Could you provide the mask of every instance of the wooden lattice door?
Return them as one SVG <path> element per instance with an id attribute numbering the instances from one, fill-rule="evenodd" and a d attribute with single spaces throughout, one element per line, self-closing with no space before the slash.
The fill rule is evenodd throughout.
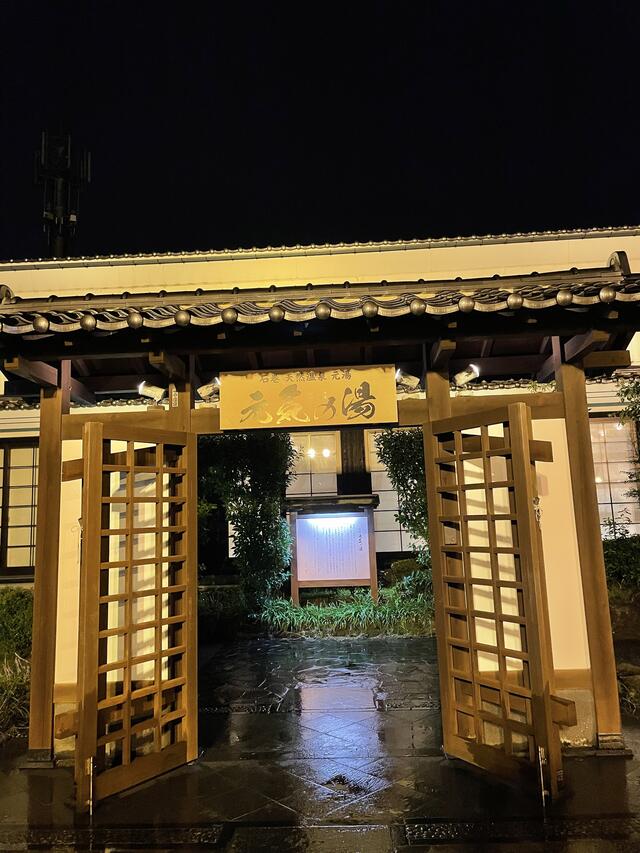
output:
<path id="1" fill-rule="evenodd" d="M 76 756 L 77 797 L 80 808 L 197 758 L 197 662 L 196 617 L 197 577 L 196 438 L 186 433 L 90 423 L 85 424 L 83 436 L 83 531 L 80 588 L 79 694 L 81 698 Z"/>
<path id="2" fill-rule="evenodd" d="M 540 531 L 540 508 L 536 489 L 535 458 L 550 460 L 550 446 L 532 440 L 530 409 L 521 402 L 505 408 L 425 424 L 425 457 L 435 598 L 444 742 L 446 753 L 503 776 L 526 776 L 542 781 L 542 791 L 555 795 L 562 774 L 559 733 L 554 717 L 554 702 L 563 702 L 552 697 L 553 669 Z"/>

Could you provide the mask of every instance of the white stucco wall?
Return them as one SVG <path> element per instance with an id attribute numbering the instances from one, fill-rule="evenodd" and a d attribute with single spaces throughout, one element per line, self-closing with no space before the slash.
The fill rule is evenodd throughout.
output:
<path id="1" fill-rule="evenodd" d="M 325 283 L 414 280 L 420 278 L 430 281 L 460 277 L 464 279 L 499 275 L 516 275 L 579 268 L 605 267 L 612 252 L 622 250 L 627 253 L 632 271 L 640 271 L 640 229 L 613 229 L 604 235 L 597 231 L 562 234 L 404 242 L 254 250 L 222 251 L 185 254 L 61 261 L 57 260 L 0 264 L 0 284 L 6 284 L 19 296 L 79 295 L 172 290 L 247 288 Z"/>

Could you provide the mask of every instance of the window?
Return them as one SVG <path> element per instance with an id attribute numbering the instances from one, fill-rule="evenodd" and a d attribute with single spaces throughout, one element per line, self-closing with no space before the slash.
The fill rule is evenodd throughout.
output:
<path id="1" fill-rule="evenodd" d="M 0 461 L 2 465 L 2 480 L 0 486 L 1 519 L 0 538 L 0 580 L 4 582 L 32 580 L 35 562 L 35 543 L 38 465 L 38 446 L 36 440 L 0 440 Z"/>
<path id="2" fill-rule="evenodd" d="M 337 494 L 337 475 L 340 471 L 340 453 L 339 432 L 319 431 L 310 433 L 298 432 L 291 434 L 293 445 L 299 453 L 295 465 L 295 478 L 287 489 L 287 496 L 304 496 L 333 495 Z"/>
<path id="3" fill-rule="evenodd" d="M 621 521 L 629 522 L 628 531 L 633 534 L 640 533 L 640 506 L 636 499 L 627 494 L 633 486 L 629 481 L 629 473 L 635 468 L 636 449 L 633 424 L 622 423 L 616 418 L 592 418 L 590 422 L 592 446 L 594 459 L 595 478 L 603 537 L 610 536 L 612 531 L 606 523 L 607 519 L 613 519 L 614 526 Z"/>

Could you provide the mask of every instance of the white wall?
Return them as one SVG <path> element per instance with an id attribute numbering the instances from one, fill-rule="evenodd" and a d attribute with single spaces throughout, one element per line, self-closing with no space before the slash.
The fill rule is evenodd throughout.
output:
<path id="1" fill-rule="evenodd" d="M 516 275 L 579 268 L 604 267 L 613 251 L 626 250 L 633 271 L 640 269 L 640 229 L 621 229 L 609 236 L 591 232 L 510 238 L 461 239 L 254 250 L 222 251 L 167 256 L 71 261 L 50 261 L 0 264 L 0 284 L 6 284 L 19 296 L 79 295 L 168 290 L 221 289 L 303 285 L 308 282 L 321 283 L 400 281 L 422 278 L 426 281 L 505 275 Z"/>

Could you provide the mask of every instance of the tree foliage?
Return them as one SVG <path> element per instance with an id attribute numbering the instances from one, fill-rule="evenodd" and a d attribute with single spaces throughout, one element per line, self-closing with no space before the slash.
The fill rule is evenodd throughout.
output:
<path id="1" fill-rule="evenodd" d="M 621 383 L 618 391 L 619 397 L 623 405 L 620 415 L 621 421 L 632 423 L 635 428 L 636 448 L 640 445 L 640 379 L 632 378 Z M 631 485 L 627 495 L 634 498 L 640 503 L 640 458 L 636 449 L 636 455 L 632 469 L 628 472 L 628 478 Z"/>
<path id="2" fill-rule="evenodd" d="M 427 504 L 426 495 L 423 433 L 420 427 L 408 429 L 387 429 L 378 434 L 375 439 L 378 456 L 386 468 L 391 482 L 398 495 L 399 510 L 396 516 L 400 524 L 409 532 L 416 543 L 415 551 L 416 557 L 421 566 L 430 566 L 430 560 Z"/>
<path id="3" fill-rule="evenodd" d="M 206 516 L 213 506 L 222 503 L 234 532 L 234 548 L 241 579 L 242 591 L 249 607 L 257 608 L 274 592 L 280 588 L 286 577 L 291 557 L 291 541 L 284 513 L 284 500 L 286 489 L 293 476 L 293 466 L 296 455 L 289 434 L 283 431 L 272 432 L 260 431 L 202 436 L 199 446 L 199 474 L 200 516 Z"/>
<path id="4" fill-rule="evenodd" d="M 12 657 L 15 653 L 22 658 L 29 658 L 31 654 L 33 607 L 33 595 L 30 589 L 8 586 L 0 589 L 0 659 L 5 653 Z"/>

